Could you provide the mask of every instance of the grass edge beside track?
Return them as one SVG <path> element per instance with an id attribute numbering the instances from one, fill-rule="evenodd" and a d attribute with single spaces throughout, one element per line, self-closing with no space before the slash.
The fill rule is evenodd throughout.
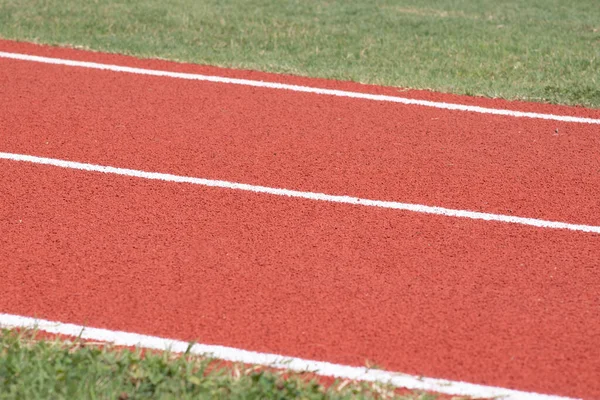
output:
<path id="1" fill-rule="evenodd" d="M 86 341 L 76 338 L 57 337 L 33 330 L 14 329 L 1 329 L 0 334 L 0 399 L 39 398 L 107 398 L 123 400 L 145 398 L 173 398 L 286 399 L 290 398 L 313 399 L 373 399 L 428 400 L 438 399 L 437 395 L 421 392 L 399 393 L 398 389 L 377 384 L 339 380 L 326 384 L 310 375 L 287 371 L 272 370 L 261 367 L 238 364 L 227 364 L 210 358 L 193 355 L 117 347 L 111 344 Z"/>

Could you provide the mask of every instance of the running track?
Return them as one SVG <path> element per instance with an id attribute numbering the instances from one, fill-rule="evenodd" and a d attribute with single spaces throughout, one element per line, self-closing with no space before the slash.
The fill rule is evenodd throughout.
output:
<path id="1" fill-rule="evenodd" d="M 600 398 L 600 179 L 600 110 L 470 98 L 355 84 L 146 60 L 0 41 L 0 51 L 167 71 L 247 79 L 518 111 L 578 117 L 585 122 L 501 115 L 244 85 L 145 75 L 0 58 L 0 196 L 0 312 L 90 326 L 356 366 L 372 361 L 391 371 L 562 396 Z M 413 204 L 551 222 L 541 226 L 344 203 L 74 169 L 14 160 L 19 154 L 112 167 L 307 192 Z M 587 229 L 567 229 L 556 222 Z"/>

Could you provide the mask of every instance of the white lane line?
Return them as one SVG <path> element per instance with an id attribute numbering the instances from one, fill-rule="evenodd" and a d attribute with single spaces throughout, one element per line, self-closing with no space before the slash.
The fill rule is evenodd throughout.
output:
<path id="1" fill-rule="evenodd" d="M 17 60 L 69 66 L 146 75 L 231 84 L 286 90 L 361 99 L 390 102 L 452 110 L 516 117 L 552 120 L 567 122 L 594 124 L 600 124 L 600 119 L 540 113 L 516 111 L 450 103 L 421 100 L 385 95 L 379 95 L 357 92 L 346 91 L 270 82 L 186 73 L 146 69 L 108 64 L 54 58 L 0 51 L 0 57 Z"/>
<path id="2" fill-rule="evenodd" d="M 594 233 L 600 233 L 600 226 L 575 224 L 538 219 L 505 215 L 453 209 L 416 204 L 377 200 L 373 200 L 355 197 L 339 195 L 332 195 L 314 192 L 308 192 L 277 188 L 225 181 L 175 175 L 166 173 L 151 172 L 85 163 L 20 154 L 0 152 L 0 159 L 47 165 L 64 168 L 128 176 L 146 179 L 191 184 L 274 195 L 330 202 L 351 204 L 361 206 L 377 207 L 453 217 L 527 225 L 541 228 L 562 229 Z"/>
<path id="3" fill-rule="evenodd" d="M 565 400 L 567 397 L 542 394 L 481 385 L 464 382 L 414 376 L 395 372 L 343 365 L 273 354 L 256 352 L 224 346 L 200 344 L 196 343 L 190 350 L 191 354 L 204 355 L 227 361 L 286 369 L 299 372 L 309 371 L 321 376 L 382 383 L 413 390 L 422 390 L 461 396 L 470 396 L 480 398 L 495 398 L 529 400 Z M 119 346 L 130 346 L 183 353 L 188 349 L 188 342 L 120 331 L 88 327 L 72 324 L 0 313 L 0 327 L 36 329 L 50 333 L 78 337 L 89 340 L 95 340 L 112 343 Z"/>

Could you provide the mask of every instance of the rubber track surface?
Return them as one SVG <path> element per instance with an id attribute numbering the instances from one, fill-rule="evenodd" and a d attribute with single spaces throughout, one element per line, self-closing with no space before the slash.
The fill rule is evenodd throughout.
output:
<path id="1" fill-rule="evenodd" d="M 600 235 L 311 201 L 0 161 L 0 311 L 57 320 L 362 366 L 368 360 L 391 370 L 540 392 L 591 398 L 600 397 Z M 0 151 L 300 190 L 415 203 L 600 226 L 600 137 L 599 126 L 496 116 L 256 88 L 63 67 L 2 59 L 0 63 Z M 177 71 L 205 73 L 522 110 L 599 118 L 598 110 L 475 99 L 420 92 L 399 93 L 394 89 L 135 59 L 0 41 L 0 50 Z"/>

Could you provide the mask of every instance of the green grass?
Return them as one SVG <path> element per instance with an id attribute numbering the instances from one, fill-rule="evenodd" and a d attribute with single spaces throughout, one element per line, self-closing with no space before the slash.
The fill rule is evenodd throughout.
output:
<path id="1" fill-rule="evenodd" d="M 213 360 L 187 354 L 179 355 L 166 352 L 144 352 L 79 341 L 39 339 L 34 331 L 20 332 L 3 329 L 0 333 L 0 399 L 174 399 L 341 399 L 398 399 L 433 400 L 437 396 L 421 393 L 400 396 L 389 387 L 337 381 L 328 388 L 299 374 L 271 371 L 240 365 L 218 367 Z"/>
<path id="2" fill-rule="evenodd" d="M 597 0 L 403 0 L 289 1 L 251 0 L 242 1 L 198 0 L 0 0 L 0 37 L 54 44 L 79 46 L 91 49 L 208 64 L 340 79 L 412 88 L 427 88 L 454 93 L 600 107 L 600 7 Z"/>

